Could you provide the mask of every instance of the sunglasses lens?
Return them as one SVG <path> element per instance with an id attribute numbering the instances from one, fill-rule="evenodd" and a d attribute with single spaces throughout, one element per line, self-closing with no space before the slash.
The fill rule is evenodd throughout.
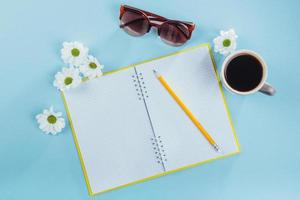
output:
<path id="1" fill-rule="evenodd" d="M 183 44 L 187 41 L 189 37 L 189 33 L 188 28 L 184 25 L 180 23 L 174 23 L 166 22 L 160 26 L 159 29 L 159 33 L 162 40 L 168 44 L 175 46 L 179 46 Z"/>
<path id="2" fill-rule="evenodd" d="M 149 23 L 147 19 L 144 15 L 137 13 L 129 11 L 126 11 L 121 18 L 121 23 L 120 27 L 124 29 L 124 31 L 133 36 L 139 36 L 143 35 L 148 31 L 149 27 Z"/>

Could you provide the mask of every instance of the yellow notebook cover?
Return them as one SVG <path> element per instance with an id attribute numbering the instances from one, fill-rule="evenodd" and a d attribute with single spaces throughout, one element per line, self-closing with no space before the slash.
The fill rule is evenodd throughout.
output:
<path id="1" fill-rule="evenodd" d="M 94 80 L 87 81 L 77 88 L 66 92 L 61 92 L 70 124 L 89 194 L 94 195 L 141 182 L 218 159 L 233 155 L 240 152 L 240 148 L 230 115 L 212 53 L 209 44 L 203 44 L 170 54 L 128 66 L 115 71 L 109 72 Z M 203 124 L 213 135 L 223 152 L 217 153 L 193 125 L 176 104 L 168 95 L 159 84 L 152 72 L 154 68 L 159 69 L 170 82 L 178 94 L 190 107 L 192 111 Z"/>

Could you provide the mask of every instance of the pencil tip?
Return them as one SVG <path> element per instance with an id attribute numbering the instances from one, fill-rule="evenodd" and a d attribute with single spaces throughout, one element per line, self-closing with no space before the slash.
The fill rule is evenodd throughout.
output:
<path id="1" fill-rule="evenodd" d="M 218 152 L 221 153 L 222 152 L 220 148 L 217 144 L 213 144 L 214 149 Z"/>
<path id="2" fill-rule="evenodd" d="M 153 68 L 153 72 L 156 77 L 160 76 L 159 75 L 158 71 L 157 71 L 154 69 Z"/>

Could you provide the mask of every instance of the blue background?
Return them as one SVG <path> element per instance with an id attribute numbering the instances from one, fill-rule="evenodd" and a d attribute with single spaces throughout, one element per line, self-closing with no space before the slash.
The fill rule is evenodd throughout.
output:
<path id="1" fill-rule="evenodd" d="M 48 1 L 30 0 L 22 1 L 12 0 L 8 1 L 0 0 L 0 92 L 0 200 L 41 199 L 47 200 L 60 199 L 82 200 L 87 199 L 173 199 L 252 199 L 300 199 L 300 97 L 299 90 L 300 68 L 299 63 L 300 49 L 300 0 L 226 0 L 205 1 L 201 0 L 146 1 L 72 0 L 56 0 Z M 90 53 L 97 57 L 106 66 L 105 72 L 143 60 L 180 50 L 187 47 L 211 41 L 223 29 L 234 27 L 238 35 L 238 47 L 257 51 L 264 57 L 269 67 L 269 80 L 278 90 L 277 96 L 271 97 L 257 93 L 249 96 L 240 96 L 225 92 L 242 149 L 242 153 L 236 156 L 203 165 L 153 180 L 117 190 L 94 197 L 89 197 L 69 125 L 60 135 L 52 136 L 42 134 L 35 120 L 35 115 L 51 105 L 65 114 L 62 100 L 59 93 L 52 85 L 54 74 L 64 66 L 60 58 L 60 50 L 63 41 L 81 41 L 90 48 Z M 170 18 L 194 21 L 198 25 L 190 41 L 182 47 L 170 47 L 159 40 L 154 31 L 140 38 L 131 37 L 118 28 L 119 6 L 122 2 L 155 12 Z M 221 55 L 215 55 L 219 71 L 223 59 Z"/>

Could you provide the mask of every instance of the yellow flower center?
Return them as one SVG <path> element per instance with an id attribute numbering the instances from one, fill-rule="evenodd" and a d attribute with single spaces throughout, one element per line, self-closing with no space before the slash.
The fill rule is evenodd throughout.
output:
<path id="1" fill-rule="evenodd" d="M 71 77 L 66 77 L 64 81 L 65 85 L 69 85 L 73 82 L 73 78 Z"/>
<path id="2" fill-rule="evenodd" d="M 223 46 L 225 47 L 229 47 L 231 44 L 231 40 L 227 39 L 226 38 L 223 42 Z"/>
<path id="3" fill-rule="evenodd" d="M 71 54 L 75 57 L 79 56 L 80 54 L 80 53 L 79 49 L 75 48 L 74 47 L 71 51 Z"/>
<path id="4" fill-rule="evenodd" d="M 90 68 L 92 69 L 96 69 L 97 68 L 97 64 L 93 62 L 92 61 L 89 65 Z"/>
<path id="5" fill-rule="evenodd" d="M 51 124 L 55 124 L 57 120 L 57 119 L 54 115 L 50 115 L 49 117 L 48 115 L 47 121 Z"/>

